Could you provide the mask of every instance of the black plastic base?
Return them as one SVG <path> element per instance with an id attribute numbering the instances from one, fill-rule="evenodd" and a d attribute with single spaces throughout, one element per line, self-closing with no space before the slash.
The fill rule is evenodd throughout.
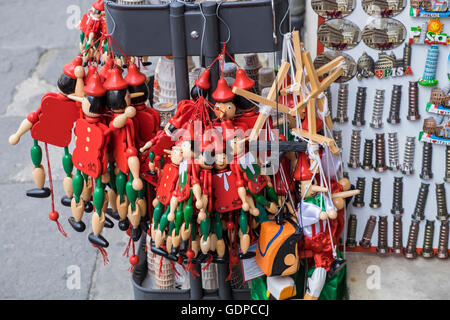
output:
<path id="1" fill-rule="evenodd" d="M 84 232 L 86 228 L 86 226 L 84 222 L 82 221 L 77 222 L 74 217 L 69 217 L 68 220 L 69 223 L 75 231 L 80 232 Z"/>
<path id="2" fill-rule="evenodd" d="M 49 188 L 46 187 L 41 189 L 40 188 L 36 188 L 28 190 L 25 194 L 29 197 L 36 198 L 46 198 L 50 196 L 51 192 Z"/>
<path id="3" fill-rule="evenodd" d="M 97 246 L 101 247 L 106 248 L 109 246 L 109 242 L 101 235 L 97 235 L 97 236 L 92 233 L 90 233 L 88 238 L 91 243 Z"/>
<path id="4" fill-rule="evenodd" d="M 65 197 L 64 195 L 61 199 L 61 204 L 66 207 L 71 207 L 71 204 L 72 198 L 69 198 L 69 197 L 65 195 Z"/>

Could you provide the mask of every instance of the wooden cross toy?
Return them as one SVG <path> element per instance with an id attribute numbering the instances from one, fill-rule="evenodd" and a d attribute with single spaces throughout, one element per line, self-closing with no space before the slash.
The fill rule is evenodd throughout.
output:
<path id="1" fill-rule="evenodd" d="M 298 31 L 292 33 L 293 46 L 295 55 L 295 66 L 296 72 L 295 77 L 296 83 L 281 90 L 281 88 L 291 66 L 288 62 L 284 61 L 279 69 L 277 77 L 272 86 L 266 98 L 242 89 L 234 87 L 233 92 L 248 99 L 282 112 L 290 117 L 291 124 L 295 122 L 294 116 L 301 116 L 301 113 L 306 107 L 307 111 L 308 131 L 300 128 L 294 128 L 293 130 L 296 134 L 319 144 L 326 143 L 330 148 L 333 154 L 338 154 L 339 151 L 335 144 L 334 140 L 317 134 L 316 121 L 316 104 L 321 112 L 324 107 L 322 93 L 337 79 L 343 74 L 344 70 L 339 65 L 343 59 L 342 57 L 337 58 L 317 70 L 315 69 L 309 52 L 302 49 L 302 44 L 300 43 Z M 269 115 L 267 111 L 261 111 L 248 140 L 252 141 L 256 140 Z M 292 108 L 282 104 L 276 101 L 278 93 L 282 95 L 292 94 L 300 97 L 300 101 Z M 305 99 L 301 99 L 301 97 L 305 92 L 306 83 L 311 83 L 312 91 L 307 94 Z M 329 114 L 325 119 L 328 128 L 332 129 L 332 122 Z M 320 82 L 318 77 L 331 71 L 330 75 Z"/>

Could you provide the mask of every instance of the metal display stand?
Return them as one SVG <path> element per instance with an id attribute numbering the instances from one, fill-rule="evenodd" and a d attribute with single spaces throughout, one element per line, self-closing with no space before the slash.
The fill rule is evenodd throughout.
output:
<path id="1" fill-rule="evenodd" d="M 272 52 L 281 50 L 283 34 L 289 31 L 289 16 L 284 17 L 289 5 L 287 0 L 254 0 L 248 1 L 218 3 L 209 1 L 198 4 L 177 2 L 161 5 L 138 5 L 132 6 L 120 5 L 112 1 L 107 1 L 105 7 L 108 31 L 119 48 L 113 46 L 114 53 L 122 51 L 129 56 L 172 56 L 175 64 L 176 89 L 178 101 L 190 98 L 187 61 L 188 56 L 201 56 L 203 66 L 209 66 L 219 54 L 222 43 L 227 42 L 226 49 L 231 54 Z M 195 278 L 190 274 L 191 290 L 175 290 L 168 292 L 146 289 L 141 286 L 146 274 L 142 274 L 142 269 L 147 267 L 145 256 L 145 238 L 139 247 L 140 262 L 132 278 L 136 299 L 219 299 L 223 300 L 236 299 L 250 299 L 250 290 L 232 290 L 227 278 L 229 273 L 229 264 L 218 264 L 218 272 L 219 290 L 203 290 L 201 276 Z M 216 63 L 211 69 L 211 92 L 215 91 L 219 75 L 219 67 Z M 201 275 L 201 265 L 198 263 L 195 270 Z"/>

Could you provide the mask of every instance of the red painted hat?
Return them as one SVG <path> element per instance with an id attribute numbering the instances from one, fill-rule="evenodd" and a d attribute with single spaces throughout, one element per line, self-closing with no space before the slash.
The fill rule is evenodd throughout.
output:
<path id="1" fill-rule="evenodd" d="M 110 70 L 106 80 L 104 84 L 105 89 L 110 91 L 127 89 L 128 88 L 128 84 L 123 78 L 121 75 L 121 71 L 117 68 L 114 68 Z"/>
<path id="2" fill-rule="evenodd" d="M 212 97 L 212 98 L 218 102 L 227 102 L 233 100 L 234 96 L 234 94 L 228 85 L 225 79 L 222 78 L 218 80 L 217 89 L 213 92 Z"/>
<path id="3" fill-rule="evenodd" d="M 142 73 L 140 71 L 136 65 L 132 64 L 128 66 L 128 73 L 125 79 L 129 86 L 134 86 L 132 87 L 138 86 L 144 84 L 146 80 L 146 76 Z"/>
<path id="4" fill-rule="evenodd" d="M 88 68 L 88 72 L 86 76 L 85 77 L 84 82 L 87 84 L 89 82 L 90 78 L 93 74 L 97 73 L 97 67 L 93 65 L 90 65 Z"/>
<path id="5" fill-rule="evenodd" d="M 64 64 L 63 70 L 64 74 L 72 79 L 76 79 L 75 72 L 75 68 L 79 66 L 82 66 L 82 60 L 80 56 L 78 56 L 74 58 L 73 61 L 65 65 Z"/>
<path id="6" fill-rule="evenodd" d="M 256 82 L 248 77 L 243 69 L 238 69 L 236 73 L 236 77 L 234 83 L 233 82 L 233 87 L 237 87 L 244 90 L 248 90 L 251 89 L 254 85 L 255 83 Z"/>
<path id="7" fill-rule="evenodd" d="M 307 154 L 303 152 L 299 154 L 299 157 L 297 167 L 294 173 L 294 179 L 298 181 L 308 181 L 312 180 L 313 176 L 309 169 L 310 167 L 310 160 Z"/>
<path id="8" fill-rule="evenodd" d="M 100 11 L 105 11 L 104 2 L 103 0 L 97 0 L 97 1 L 93 3 L 93 8 Z"/>
<path id="9" fill-rule="evenodd" d="M 90 96 L 97 97 L 101 97 L 105 95 L 106 94 L 106 90 L 103 85 L 101 79 L 100 75 L 96 72 L 95 73 L 91 75 L 84 89 L 85 94 Z"/>
<path id="10" fill-rule="evenodd" d="M 99 73 L 102 79 L 102 81 L 104 81 L 108 78 L 109 72 L 113 67 L 114 65 L 114 60 L 108 57 L 105 63 L 100 69 Z"/>

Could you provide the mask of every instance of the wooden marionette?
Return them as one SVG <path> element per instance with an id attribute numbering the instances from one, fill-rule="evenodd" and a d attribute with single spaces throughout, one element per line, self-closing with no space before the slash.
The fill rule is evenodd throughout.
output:
<path id="1" fill-rule="evenodd" d="M 300 180 L 302 200 L 299 207 L 299 224 L 303 228 L 304 240 L 300 245 L 301 247 L 300 252 L 311 251 L 313 256 L 315 269 L 312 275 L 308 280 L 308 288 L 304 298 L 310 300 L 315 300 L 319 297 L 325 281 L 337 272 L 344 265 L 345 261 L 341 259 L 337 259 L 335 245 L 336 238 L 335 236 L 338 224 L 338 208 L 334 205 L 333 198 L 340 199 L 352 196 L 358 193 L 359 190 L 338 192 L 331 194 L 332 190 L 342 190 L 349 187 L 346 181 L 342 180 L 340 184 L 322 191 L 317 188 L 313 188 L 312 184 L 314 173 L 310 173 L 311 163 L 305 153 L 299 160 L 299 166 L 296 170 L 295 175 L 295 179 Z M 326 178 L 321 178 L 322 182 L 326 182 Z M 319 170 L 318 174 L 323 175 Z M 318 190 L 317 194 L 313 190 Z"/>
<path id="2" fill-rule="evenodd" d="M 213 210 L 212 172 L 215 161 L 215 153 L 223 153 L 223 144 L 222 137 L 212 136 L 208 136 L 211 131 L 207 131 L 203 135 L 202 139 L 201 152 L 198 158 L 200 170 L 199 176 L 202 189 L 202 205 L 199 212 L 197 222 L 200 226 L 201 239 L 200 240 L 200 248 L 203 254 L 208 254 L 209 250 L 215 251 L 217 240 L 217 236 L 211 237 L 210 235 Z"/>
<path id="3" fill-rule="evenodd" d="M 144 146 L 140 148 L 140 152 L 143 153 L 150 149 L 148 154 L 149 160 L 148 166 L 151 172 L 156 172 L 157 169 L 160 169 L 160 162 L 164 157 L 166 153 L 163 151 L 170 149 L 175 143 L 177 139 L 174 135 L 178 130 L 192 118 L 192 115 L 196 108 L 196 99 L 192 100 L 183 100 L 178 103 L 175 115 L 171 117 L 163 130 L 159 130 L 155 136 L 150 140 L 146 142 Z M 196 86 L 192 89 L 195 91 Z"/>
<path id="4" fill-rule="evenodd" d="M 83 15 L 82 19 L 80 23 L 80 32 L 81 30 L 80 38 L 81 42 L 80 47 L 81 52 L 83 52 L 83 62 L 87 65 L 88 61 L 95 56 L 96 52 L 100 47 L 103 51 L 107 51 L 107 47 L 106 42 L 101 40 L 102 35 L 107 33 L 106 29 L 105 10 L 104 4 L 103 0 L 98 0 L 93 3 L 91 10 L 87 14 Z M 106 46 L 106 48 L 102 48 L 102 47 Z"/>
<path id="5" fill-rule="evenodd" d="M 103 86 L 99 75 L 96 73 L 90 77 L 89 81 L 84 89 L 85 95 L 83 98 L 72 96 L 68 97 L 74 100 L 81 102 L 84 118 L 77 120 L 74 132 L 76 137 L 75 148 L 73 154 L 73 164 L 78 170 L 73 179 L 73 184 L 74 196 L 71 207 L 73 216 L 69 218 L 69 222 L 76 231 L 81 232 L 85 231 L 85 225 L 82 220 L 86 196 L 82 196 L 83 188 L 85 184 L 82 173 L 88 176 L 88 180 L 95 179 L 95 188 L 93 194 L 93 199 L 95 208 L 95 212 L 92 216 L 92 233 L 89 234 L 89 241 L 94 245 L 101 248 L 106 248 L 109 244 L 107 240 L 101 235 L 106 219 L 105 215 L 107 200 L 105 189 L 105 184 L 108 183 L 107 166 L 107 154 L 106 149 L 108 144 L 110 131 L 103 116 L 106 111 L 106 107 L 105 100 L 106 90 Z"/>
<path id="6" fill-rule="evenodd" d="M 116 186 L 118 195 L 117 200 L 117 208 L 120 218 L 119 227 L 123 232 L 129 228 L 128 219 L 133 226 L 131 236 L 135 242 L 140 238 L 141 232 L 139 225 L 141 218 L 141 214 L 139 211 L 139 206 L 136 206 L 137 194 L 143 188 L 143 184 L 140 178 L 140 164 L 138 156 L 138 152 L 135 146 L 135 130 L 132 119 L 136 114 L 135 108 L 131 106 L 131 99 L 142 96 L 145 93 L 139 92 L 130 94 L 128 90 L 128 83 L 121 77 L 121 71 L 117 68 L 112 68 L 104 84 L 106 91 L 106 104 L 112 115 L 109 125 L 111 129 L 111 137 L 108 147 L 108 151 L 113 157 L 115 164 Z M 129 180 L 127 183 L 127 176 L 129 173 Z"/>
<path id="7" fill-rule="evenodd" d="M 154 241 L 157 248 L 160 247 L 163 241 L 166 236 L 165 231 L 168 224 L 168 218 L 170 207 L 170 203 L 177 183 L 179 167 L 183 159 L 183 154 L 180 145 L 181 141 L 170 150 L 165 150 L 169 155 L 170 161 L 166 162 L 162 170 L 161 179 L 159 185 L 156 190 L 156 197 L 153 201 L 154 208 L 151 231 L 151 236 Z M 174 247 L 178 247 L 180 236 L 180 230 L 183 220 L 183 209 L 182 204 L 177 209 L 175 219 L 175 230 L 172 235 L 172 243 Z"/>
<path id="8" fill-rule="evenodd" d="M 194 125 L 192 122 L 188 122 L 185 127 L 185 131 L 181 140 L 181 148 L 183 159 L 178 168 L 178 178 L 176 186 L 170 202 L 170 208 L 168 218 L 169 222 L 174 221 L 175 217 L 175 211 L 180 203 L 187 203 L 184 209 L 184 224 L 182 224 L 182 239 L 186 241 L 189 239 L 188 234 L 192 231 L 190 222 L 195 210 L 193 205 L 194 197 L 195 197 L 195 209 L 201 209 L 203 205 L 202 200 L 202 191 L 199 178 L 199 166 L 194 159 L 195 155 L 195 149 L 196 143 L 194 143 L 195 138 L 194 133 Z"/>
<path id="9" fill-rule="evenodd" d="M 149 93 L 149 89 L 146 82 L 146 77 L 138 68 L 135 64 L 130 64 L 128 67 L 128 73 L 125 79 L 129 85 L 128 89 L 130 93 L 143 92 L 145 95 L 131 99 L 131 104 L 136 110 L 136 116 L 132 118 L 136 133 L 136 147 L 140 149 L 144 146 L 146 142 L 151 140 L 156 134 L 159 128 L 160 118 L 159 114 L 154 108 L 147 107 L 146 102 L 148 99 Z"/>
<path id="10" fill-rule="evenodd" d="M 84 76 L 84 71 L 81 58 L 77 55 L 71 63 L 67 64 L 63 67 L 63 72 L 57 82 L 58 93 L 48 93 L 43 96 L 40 107 L 35 112 L 31 112 L 22 122 L 16 133 L 9 137 L 9 143 L 12 145 L 19 143 L 21 136 L 30 130 L 32 138 L 34 139 L 34 144 L 31 150 L 31 155 L 34 166 L 33 172 L 33 176 L 37 189 L 28 190 L 27 195 L 31 197 L 44 198 L 50 196 L 50 189 L 44 188 L 45 180 L 45 172 L 41 164 L 42 154 L 42 150 L 38 143 L 40 141 L 52 145 L 65 148 L 65 154 L 63 160 L 63 165 L 67 176 L 64 180 L 64 189 L 68 198 L 72 197 L 71 182 L 72 167 L 71 166 L 71 157 L 68 149 L 72 136 L 72 129 L 75 121 L 79 118 L 81 113 L 79 104 L 66 97 L 69 95 L 83 96 Z"/>

